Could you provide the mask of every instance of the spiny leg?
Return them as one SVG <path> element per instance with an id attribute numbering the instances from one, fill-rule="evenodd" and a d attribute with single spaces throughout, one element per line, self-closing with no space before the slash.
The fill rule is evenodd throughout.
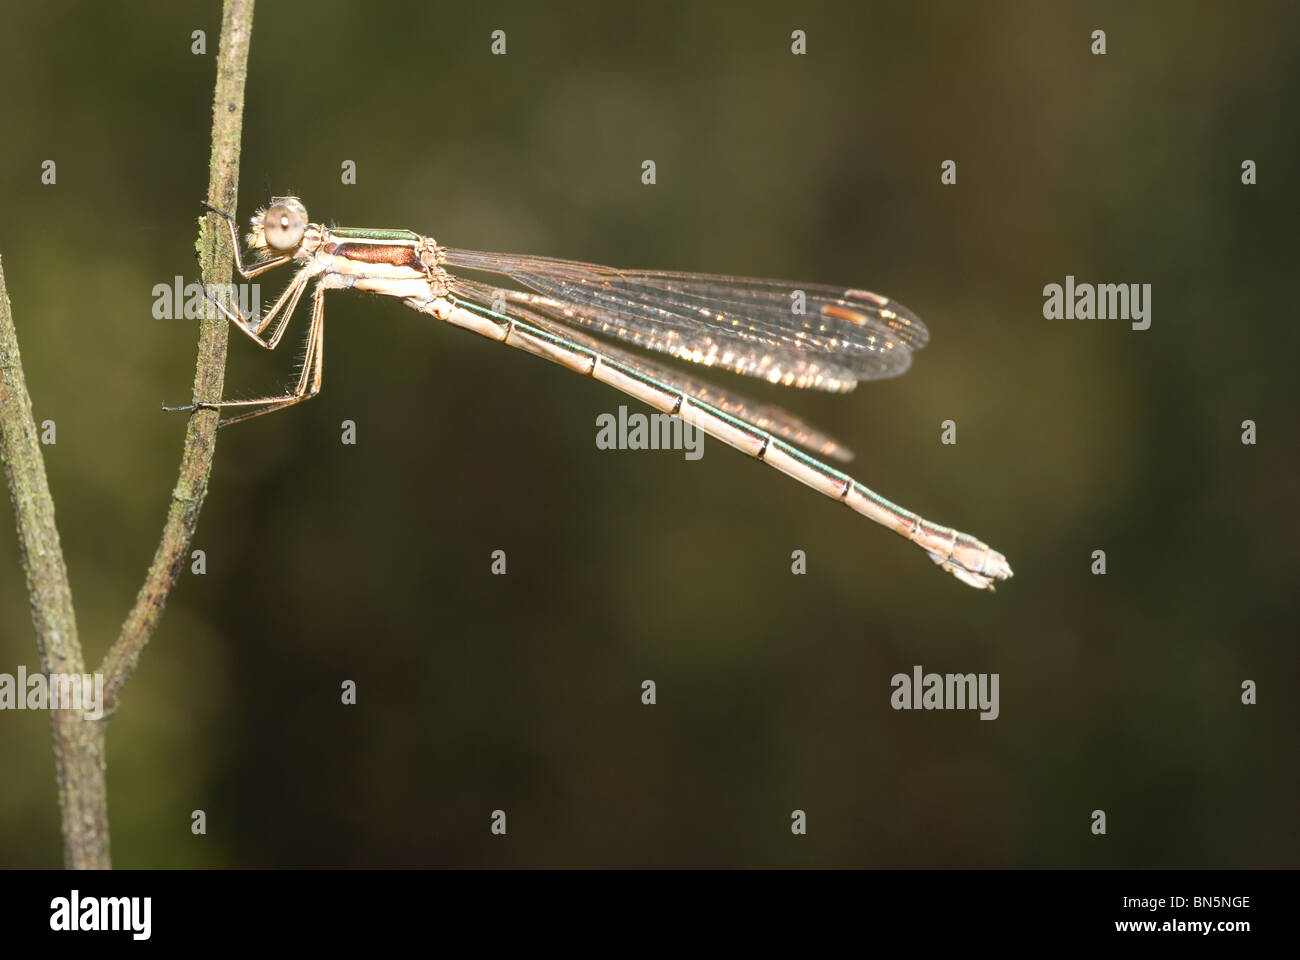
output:
<path id="1" fill-rule="evenodd" d="M 244 317 L 238 308 L 233 312 L 223 304 L 209 291 L 204 291 L 207 297 L 235 327 L 248 336 L 264 349 L 273 350 L 278 344 L 305 288 L 307 281 L 315 274 L 308 268 L 304 268 L 296 275 L 258 325 L 254 326 L 251 319 Z M 269 340 L 263 340 L 261 334 L 278 314 L 280 318 L 275 330 Z"/>
<path id="2" fill-rule="evenodd" d="M 228 407 L 251 406 L 265 406 L 258 410 L 222 421 L 220 427 L 289 406 L 315 395 L 320 390 L 323 362 L 323 297 L 326 287 L 318 286 L 313 296 L 313 310 L 308 332 L 306 349 L 297 385 L 292 392 L 279 396 L 242 400 L 200 401 L 177 407 L 162 407 L 166 412 L 188 412 L 200 409 L 222 409 Z"/>
<path id="3" fill-rule="evenodd" d="M 263 341 L 246 323 L 241 317 L 233 314 L 208 291 L 207 296 L 225 315 L 235 327 L 243 332 L 265 349 L 275 349 L 287 328 L 288 321 L 294 311 L 311 275 L 307 270 L 302 270 L 294 279 L 268 313 L 266 323 L 278 312 L 283 312 L 280 321 L 270 341 Z M 163 412 L 188 412 L 199 409 L 214 409 L 226 405 L 256 404 L 280 398 L 266 398 L 262 400 L 244 401 L 197 402 L 175 406 L 162 405 Z M 305 365 L 311 361 L 310 344 L 316 335 L 313 328 L 309 328 L 309 347 Z M 312 324 L 317 324 L 318 305 L 314 310 Z M 289 301 L 286 308 L 285 299 Z"/>
<path id="4" fill-rule="evenodd" d="M 313 310 L 309 331 L 306 352 L 297 385 L 291 393 L 282 396 L 239 401 L 226 401 L 198 406 L 220 408 L 238 406 L 255 406 L 265 404 L 262 408 L 222 420 L 219 425 L 223 427 L 292 406 L 317 395 L 321 388 L 323 377 L 323 301 L 326 288 L 318 286 L 313 295 Z"/>

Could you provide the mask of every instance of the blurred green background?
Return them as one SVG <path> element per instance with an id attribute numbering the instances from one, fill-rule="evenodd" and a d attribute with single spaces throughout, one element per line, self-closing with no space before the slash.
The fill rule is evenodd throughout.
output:
<path id="1" fill-rule="evenodd" d="M 183 575 L 108 733 L 112 852 L 117 866 L 472 865 L 1297 865 L 1297 680 L 1296 205 L 1300 19 L 1294 4 L 343 3 L 261 3 L 255 16 L 242 157 L 241 221 L 271 193 L 298 192 L 316 220 L 418 229 L 447 244 L 642 266 L 862 285 L 902 300 L 927 321 L 934 339 L 907 376 L 832 398 L 722 379 L 802 413 L 859 451 L 853 472 L 871 487 L 934 520 L 968 530 L 1005 552 L 1017 576 L 993 597 L 963 587 L 894 536 L 712 440 L 698 463 L 675 452 L 600 452 L 594 418 L 630 401 L 607 388 L 374 297 L 331 295 L 324 393 L 306 405 L 223 432 L 195 546 L 207 552 L 207 575 Z M 0 33 L 0 248 L 37 418 L 58 423 L 46 457 L 88 662 L 97 664 L 132 602 L 160 533 L 185 424 L 157 406 L 190 398 L 197 323 L 152 318 L 152 286 L 198 275 L 193 253 L 198 201 L 205 196 L 219 5 L 11 5 Z M 48 716 L 0 714 L 0 866 L 57 865 L 61 856 Z M 1001 717 L 890 710 L 890 676 L 912 669 L 1001 674 Z M 1153 283 L 1152 329 L 1136 334 L 1122 321 L 1044 321 L 1042 287 L 1070 274 L 1082 281 Z M 0 673 L 39 664 L 13 535 L 0 535 Z M 232 337 L 226 395 L 271 393 L 289 379 L 297 344 L 268 355 Z M 792 809 L 808 811 L 809 835 L 790 836 Z M 1090 56 L 1090 31 L 1107 30 L 1108 55 Z M 488 833 L 495 808 L 508 811 L 508 837 Z M 490 576 L 489 554 L 506 549 L 509 574 Z M 340 683 L 358 683 L 358 706 L 339 706 Z M 506 30 L 508 55 L 489 55 L 491 30 Z M 791 550 L 807 551 L 808 575 L 790 575 Z M 1242 420 L 1259 423 L 1259 445 L 1240 444 Z M 190 835 L 193 809 L 208 812 L 208 836 Z M 1239 704 L 1245 679 L 1259 682 L 1259 705 Z M 1258 162 L 1259 185 L 1240 184 L 1242 160 Z M 1088 832 L 1095 808 L 1108 812 L 1108 836 Z M 808 55 L 790 55 L 793 29 L 807 31 Z M 952 418 L 959 444 L 939 444 L 940 421 Z M 658 682 L 658 705 L 640 705 L 644 679 Z M 357 445 L 339 443 L 342 420 L 358 423 Z M 1090 575 L 1090 552 L 1101 548 L 1110 573 Z M 657 161 L 658 184 L 641 185 L 642 160 Z M 207 56 L 190 53 L 194 29 L 207 31 Z M 57 185 L 39 183 L 44 160 L 57 161 Z M 958 162 L 957 185 L 939 184 L 946 159 Z M 345 160 L 357 163 L 357 185 L 339 183 Z M 288 274 L 262 279 L 268 301 Z"/>

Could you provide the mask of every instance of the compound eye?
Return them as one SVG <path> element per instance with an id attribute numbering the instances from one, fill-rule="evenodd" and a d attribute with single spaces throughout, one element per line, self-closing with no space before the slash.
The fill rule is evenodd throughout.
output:
<path id="1" fill-rule="evenodd" d="M 264 216 L 263 223 L 267 244 L 276 250 L 285 251 L 298 247 L 302 240 L 307 226 L 307 215 L 304 207 L 295 200 L 281 200 L 269 207 Z"/>

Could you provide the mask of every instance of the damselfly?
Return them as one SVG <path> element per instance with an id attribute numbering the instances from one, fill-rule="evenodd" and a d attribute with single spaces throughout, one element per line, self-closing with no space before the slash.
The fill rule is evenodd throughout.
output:
<path id="1" fill-rule="evenodd" d="M 214 301 L 234 326 L 267 350 L 276 348 L 309 281 L 316 277 L 305 357 L 294 389 L 281 396 L 191 404 L 166 410 L 251 408 L 221 422 L 223 426 L 291 406 L 317 394 L 322 382 L 324 293 L 339 288 L 395 297 L 417 311 L 544 358 L 616 388 L 769 465 L 920 545 L 935 563 L 969 585 L 984 590 L 1013 573 L 1003 555 L 973 537 L 930 522 L 882 498 L 862 484 L 798 448 L 844 462 L 853 456 L 844 446 L 780 408 L 758 403 L 576 329 L 584 328 L 629 345 L 789 386 L 845 393 L 864 381 L 899 375 L 909 367 L 912 351 L 925 345 L 929 333 L 917 317 L 895 301 L 863 290 L 702 274 L 625 270 L 548 258 L 468 251 L 440 246 L 431 238 L 406 230 L 329 227 L 311 221 L 297 197 L 279 197 L 254 215 L 247 243 L 258 259 L 245 266 L 232 215 L 204 204 L 227 221 L 238 271 L 247 279 L 296 260 L 301 268 L 269 310 L 257 321 Z M 507 289 L 451 273 L 453 269 L 507 277 L 525 290 Z"/>

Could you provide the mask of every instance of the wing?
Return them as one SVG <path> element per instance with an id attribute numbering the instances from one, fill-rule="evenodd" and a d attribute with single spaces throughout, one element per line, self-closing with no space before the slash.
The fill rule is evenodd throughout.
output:
<path id="1" fill-rule="evenodd" d="M 538 294 L 527 303 L 569 326 L 581 325 L 637 347 L 785 385 L 839 392 L 851 391 L 859 382 L 899 375 L 910 366 L 911 352 L 928 342 L 928 330 L 910 310 L 887 298 L 863 290 L 757 279 L 655 271 L 628 271 L 559 259 L 480 252 L 446 248 L 444 266 L 504 275 Z"/>
<path id="2" fill-rule="evenodd" d="M 572 340 L 657 380 L 666 386 L 708 403 L 769 433 L 824 456 L 846 462 L 854 456 L 844 445 L 781 408 L 760 403 L 640 355 L 629 352 L 572 328 L 563 308 L 543 297 L 517 291 L 499 289 L 464 278 L 455 278 L 453 291 L 460 297 L 497 311 L 502 305 L 497 301 L 505 299 L 505 313 L 518 316 L 558 336 Z"/>

